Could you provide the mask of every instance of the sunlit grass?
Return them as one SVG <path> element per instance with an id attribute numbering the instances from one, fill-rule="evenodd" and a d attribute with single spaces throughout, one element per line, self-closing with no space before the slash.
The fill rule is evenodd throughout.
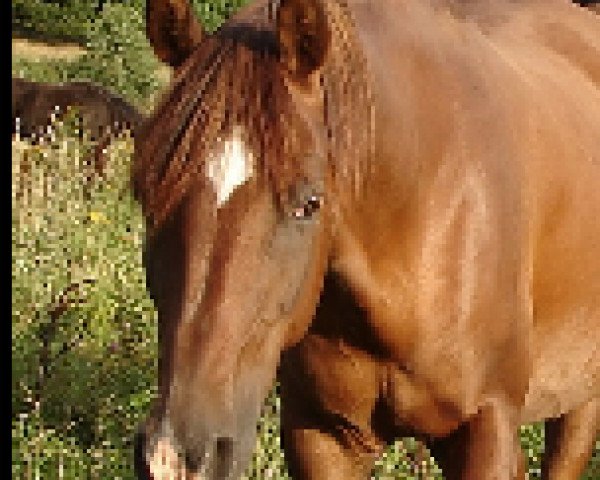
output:
<path id="1" fill-rule="evenodd" d="M 104 181 L 93 177 L 93 167 L 84 161 L 92 145 L 71 135 L 67 125 L 57 125 L 53 140 L 40 145 L 12 141 L 12 260 L 13 478 L 132 478 L 130 448 L 132 435 L 154 392 L 156 353 L 156 338 L 153 307 L 145 292 L 145 281 L 141 263 L 143 223 L 137 207 L 129 195 L 127 170 L 133 144 L 130 139 L 115 141 L 109 149 L 108 169 Z"/>

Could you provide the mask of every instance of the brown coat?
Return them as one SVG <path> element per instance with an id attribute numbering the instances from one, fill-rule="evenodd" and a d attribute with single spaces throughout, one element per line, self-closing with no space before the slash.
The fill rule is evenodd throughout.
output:
<path id="1" fill-rule="evenodd" d="M 186 0 L 150 0 L 148 23 L 156 54 L 178 69 L 174 85 L 139 136 L 134 163 L 134 186 L 150 225 L 145 258 L 149 288 L 158 308 L 160 349 L 159 399 L 140 435 L 140 477 L 173 478 L 206 466 L 209 479 L 237 478 L 251 455 L 260 405 L 277 372 L 281 382 L 282 428 L 286 459 L 294 480 L 351 480 L 365 478 L 387 444 L 404 434 L 417 435 L 428 444 L 449 480 L 513 480 L 526 478 L 517 432 L 519 424 L 546 420 L 547 430 L 543 480 L 578 479 L 591 453 L 600 425 L 600 34 L 598 17 L 566 0 L 263 0 L 252 3 L 216 34 L 202 36 L 194 29 Z M 230 172 L 234 189 L 213 172 Z"/>

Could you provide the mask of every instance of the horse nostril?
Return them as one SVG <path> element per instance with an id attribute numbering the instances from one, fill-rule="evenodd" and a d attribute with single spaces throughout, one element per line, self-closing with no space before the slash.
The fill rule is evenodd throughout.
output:
<path id="1" fill-rule="evenodd" d="M 233 453 L 233 440 L 229 437 L 218 437 L 216 441 L 216 454 L 219 456 L 231 456 Z"/>
<path id="2" fill-rule="evenodd" d="M 233 467 L 233 457 L 234 443 L 232 438 L 228 437 L 219 437 L 216 439 L 215 452 L 215 458 L 216 464 L 215 468 L 216 478 L 228 478 Z"/>
<path id="3" fill-rule="evenodd" d="M 193 454 L 190 452 L 185 452 L 185 464 L 187 469 L 192 472 L 198 472 L 201 468 L 206 458 L 195 453 Z"/>
<path id="4" fill-rule="evenodd" d="M 232 439 L 228 437 L 217 437 L 211 441 L 207 442 L 203 448 L 197 449 L 196 448 L 186 451 L 185 458 L 185 464 L 188 471 L 196 473 L 203 471 L 207 478 L 223 480 L 230 478 L 234 465 L 234 443 Z"/>
<path id="5" fill-rule="evenodd" d="M 148 465 L 146 457 L 146 451 L 147 437 L 144 431 L 140 430 L 135 434 L 133 443 L 134 451 L 134 468 L 137 478 L 141 480 L 147 480 L 151 479 L 150 471 Z"/>

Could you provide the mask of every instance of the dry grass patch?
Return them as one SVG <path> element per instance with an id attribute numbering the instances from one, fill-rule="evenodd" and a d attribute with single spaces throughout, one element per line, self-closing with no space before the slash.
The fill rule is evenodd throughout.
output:
<path id="1" fill-rule="evenodd" d="M 63 60 L 70 61 L 75 60 L 86 54 L 87 50 L 79 45 L 74 43 L 63 43 L 51 44 L 43 42 L 26 39 L 12 39 L 12 55 L 32 61 L 51 59 Z"/>

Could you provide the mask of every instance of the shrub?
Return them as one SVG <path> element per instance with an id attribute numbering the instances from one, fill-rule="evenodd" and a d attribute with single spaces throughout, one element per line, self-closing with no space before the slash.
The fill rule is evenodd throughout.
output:
<path id="1" fill-rule="evenodd" d="M 12 7 L 12 21 L 13 33 L 26 37 L 43 39 L 47 41 L 74 41 L 84 45 L 87 38 L 88 20 L 93 17 L 95 2 L 78 0 L 55 2 L 40 0 L 13 0 Z"/>
<path id="2" fill-rule="evenodd" d="M 126 97 L 138 106 L 143 105 L 145 101 L 160 85 L 156 73 L 160 65 L 153 53 L 144 31 L 144 19 L 141 11 L 130 6 L 117 4 L 107 4 L 99 17 L 91 23 L 87 41 L 88 53 L 76 61 L 69 64 L 66 70 L 68 80 L 81 79 L 90 79 Z"/>
<path id="3" fill-rule="evenodd" d="M 240 7 L 249 2 L 249 0 L 192 0 L 192 4 L 196 13 L 208 31 L 212 31 L 222 24 L 221 23 Z"/>

